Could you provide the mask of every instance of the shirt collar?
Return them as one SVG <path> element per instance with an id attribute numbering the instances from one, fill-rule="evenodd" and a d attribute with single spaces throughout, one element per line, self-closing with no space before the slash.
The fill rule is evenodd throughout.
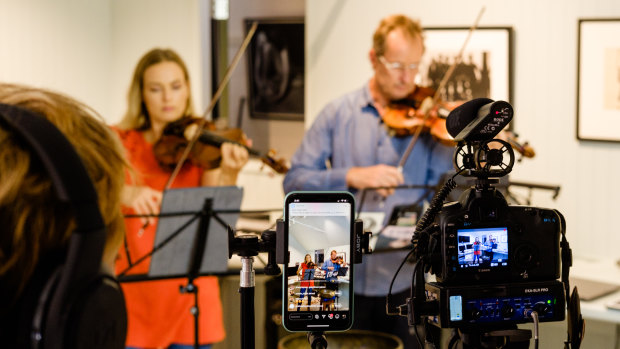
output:
<path id="1" fill-rule="evenodd" d="M 361 109 L 368 108 L 373 108 L 371 109 L 375 111 L 376 116 L 380 116 L 377 110 L 374 105 L 374 102 L 371 96 L 369 85 L 368 81 L 363 87 L 361 91 L 361 93 L 359 97 L 359 106 Z"/>

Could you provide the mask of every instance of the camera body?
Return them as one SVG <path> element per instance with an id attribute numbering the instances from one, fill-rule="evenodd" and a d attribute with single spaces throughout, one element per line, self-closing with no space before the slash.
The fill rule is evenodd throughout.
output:
<path id="1" fill-rule="evenodd" d="M 424 258 L 431 273 L 436 276 L 436 282 L 416 283 L 425 287 L 416 291 L 417 299 L 426 299 L 425 303 L 418 303 L 417 309 L 422 309 L 431 324 L 445 328 L 477 329 L 492 326 L 511 326 L 532 321 L 530 313 L 536 311 L 541 322 L 562 321 L 565 317 L 565 295 L 563 282 L 558 281 L 561 275 L 562 261 L 560 242 L 564 227 L 563 219 L 557 210 L 525 206 L 509 206 L 501 193 L 490 185 L 495 179 L 478 177 L 475 186 L 465 191 L 458 201 L 445 204 L 441 207 L 430 234 L 426 232 L 427 239 L 421 239 L 426 246 Z M 413 315 L 411 322 L 419 321 L 418 315 Z"/>
<path id="2" fill-rule="evenodd" d="M 511 172 L 515 160 L 513 148 L 506 140 L 493 139 L 512 118 L 512 109 L 508 103 L 499 103 L 484 99 L 475 99 L 456 108 L 448 117 L 449 133 L 458 140 L 453 159 L 456 173 L 437 191 L 428 208 L 418 221 L 412 240 L 414 265 L 411 295 L 404 306 L 386 308 L 393 314 L 406 315 L 410 326 L 431 324 L 443 328 L 457 328 L 465 347 L 494 347 L 487 345 L 511 342 L 527 342 L 531 337 L 515 326 L 522 323 L 560 321 L 565 319 L 568 294 L 568 271 L 571 264 L 571 252 L 565 237 L 566 224 L 563 215 L 557 210 L 526 206 L 510 206 L 500 191 L 493 186 L 502 177 Z M 451 190 L 458 187 L 454 179 L 458 175 L 476 178 L 475 185 L 464 191 L 457 201 L 446 203 Z M 436 281 L 427 281 L 425 273 L 435 274 Z"/>
<path id="3" fill-rule="evenodd" d="M 543 208 L 524 206 L 509 206 L 501 193 L 493 188 L 478 185 L 464 192 L 459 201 L 444 205 L 438 217 L 441 239 L 438 252 L 431 262 L 431 268 L 438 281 L 447 285 L 477 285 L 481 283 L 513 283 L 537 281 L 555 280 L 560 277 L 560 253 L 561 219 L 557 211 Z"/>

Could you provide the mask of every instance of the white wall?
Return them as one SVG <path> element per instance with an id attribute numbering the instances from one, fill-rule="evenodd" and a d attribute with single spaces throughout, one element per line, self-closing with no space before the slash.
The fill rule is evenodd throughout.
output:
<path id="1" fill-rule="evenodd" d="M 109 34 L 110 18 L 110 8 L 107 0 L 78 1 L 64 0 L 49 1 L 43 0 L 2 0 L 0 4 L 0 81 L 25 84 L 57 90 L 70 95 L 90 105 L 100 112 L 104 112 L 109 102 L 108 86 L 110 38 Z"/>
<path id="2" fill-rule="evenodd" d="M 124 112 L 126 103 L 126 94 L 134 67 L 141 55 L 154 46 L 174 48 L 187 63 L 192 79 L 192 91 L 198 108 L 202 110 L 203 90 L 203 79 L 210 79 L 202 71 L 203 40 L 209 39 L 209 32 L 201 29 L 201 23 L 209 19 L 208 0 L 130 0 L 99 0 L 85 1 L 63 0 L 2 0 L 0 4 L 0 81 L 19 83 L 58 90 L 80 100 L 94 108 L 110 123 L 116 123 Z"/>
<path id="3" fill-rule="evenodd" d="M 575 253 L 583 256 L 620 258 L 620 228 L 615 224 L 620 188 L 616 183 L 616 176 L 620 169 L 620 144 L 583 142 L 576 141 L 577 24 L 579 18 L 620 18 L 620 2 L 613 0 L 584 1 L 576 0 L 557 2 L 533 0 L 515 1 L 464 1 L 448 0 L 432 1 L 410 0 L 313 0 L 306 2 L 306 116 L 306 127 L 310 124 L 318 112 L 328 101 L 365 83 L 372 73 L 367 54 L 371 44 L 372 34 L 381 17 L 394 13 L 403 13 L 421 20 L 423 26 L 445 27 L 449 26 L 470 27 L 482 6 L 487 6 L 479 26 L 512 26 L 514 30 L 513 103 L 515 114 L 514 125 L 522 140 L 528 140 L 537 152 L 536 157 L 516 164 L 510 179 L 544 184 L 561 185 L 559 198 L 554 202 L 548 191 L 534 191 L 532 205 L 557 208 L 566 216 L 570 243 Z"/>
<path id="4" fill-rule="evenodd" d="M 209 0 L 112 0 L 110 19 L 110 80 L 108 86 L 110 101 L 108 119 L 112 122 L 119 121 L 126 108 L 126 96 L 135 66 L 144 53 L 155 47 L 170 48 L 176 51 L 185 62 L 189 71 L 195 112 L 202 116 L 204 100 L 203 85 L 208 89 L 210 78 L 210 54 L 203 55 L 202 50 L 209 45 L 210 39 L 209 26 L 204 27 L 202 23 L 210 23 Z"/>

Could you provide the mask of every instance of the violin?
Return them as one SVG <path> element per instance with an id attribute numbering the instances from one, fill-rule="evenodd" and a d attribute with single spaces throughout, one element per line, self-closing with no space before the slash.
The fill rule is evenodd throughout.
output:
<path id="1" fill-rule="evenodd" d="M 518 135 L 511 131 L 507 131 L 508 135 L 506 141 L 518 152 L 523 156 L 528 158 L 532 158 L 535 156 L 535 152 L 533 148 L 532 148 L 527 141 L 523 143 L 518 142 Z"/>
<path id="2" fill-rule="evenodd" d="M 391 133 L 397 136 L 407 136 L 415 134 L 417 132 L 428 132 L 436 139 L 443 144 L 449 146 L 454 146 L 456 143 L 453 138 L 448 132 L 446 126 L 446 119 L 449 112 L 461 103 L 459 102 L 452 102 L 451 104 L 441 103 L 436 103 L 437 109 L 437 113 L 430 113 L 430 109 L 434 107 L 432 99 L 436 92 L 433 88 L 417 86 L 414 90 L 411 95 L 403 99 L 390 103 L 384 110 L 381 115 L 382 119 Z M 422 111 L 426 116 L 420 114 L 418 111 Z"/>
<path id="3" fill-rule="evenodd" d="M 381 116 L 389 131 L 396 136 L 408 136 L 420 131 L 423 132 L 428 132 L 437 140 L 448 147 L 457 145 L 453 138 L 448 132 L 446 126 L 446 120 L 449 113 L 463 102 L 459 101 L 449 102 L 437 102 L 437 113 L 428 113 L 428 110 L 434 106 L 431 99 L 435 94 L 435 89 L 428 87 L 416 87 L 413 93 L 404 99 L 392 102 L 385 108 Z M 524 157 L 531 158 L 535 157 L 535 151 L 527 142 L 521 143 L 518 140 L 518 136 L 511 131 L 507 131 L 506 141 L 519 153 Z M 423 111 L 426 116 L 419 115 L 418 110 Z"/>
<path id="4" fill-rule="evenodd" d="M 266 154 L 247 146 L 245 134 L 240 129 L 236 128 L 217 130 L 214 123 L 206 121 L 204 128 L 200 132 L 198 140 L 190 150 L 187 160 L 206 169 L 211 169 L 219 167 L 221 162 L 221 144 L 226 143 L 233 143 L 242 146 L 248 150 L 249 154 L 261 158 L 262 162 L 270 167 L 276 172 L 282 174 L 287 172 L 288 168 L 283 159 L 274 159 L 275 151 L 271 150 Z M 185 117 L 170 123 L 165 127 L 159 140 L 154 144 L 153 149 L 156 158 L 159 164 L 164 170 L 173 171 L 181 159 L 191 139 L 198 130 L 198 126 L 202 119 L 193 117 Z"/>

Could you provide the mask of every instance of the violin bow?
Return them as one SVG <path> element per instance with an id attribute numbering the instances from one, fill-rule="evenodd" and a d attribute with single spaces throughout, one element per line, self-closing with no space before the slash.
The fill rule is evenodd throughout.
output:
<path id="1" fill-rule="evenodd" d="M 425 114 L 422 123 L 424 125 L 429 116 L 430 107 L 434 106 L 439 99 L 440 93 L 447 83 L 447 82 L 452 75 L 457 65 L 460 63 L 462 55 L 475 29 L 476 29 L 486 7 L 483 6 L 480 11 L 474 23 L 470 28 L 467 36 L 460 50 L 453 63 L 445 73 L 434 95 L 430 104 L 423 101 L 420 107 L 422 110 L 427 109 L 424 114 Z M 417 142 L 422 129 L 420 126 L 416 130 L 407 148 L 400 159 L 397 169 L 402 173 L 404 167 L 414 147 Z"/>
<path id="2" fill-rule="evenodd" d="M 164 190 L 169 189 L 172 183 L 180 171 L 185 161 L 188 157 L 191 149 L 198 140 L 203 129 L 207 122 L 207 118 L 214 108 L 224 89 L 231 77 L 233 72 L 249 44 L 257 28 L 258 22 L 254 21 L 239 49 L 235 55 L 231 63 L 228 67 L 223 78 L 218 87 L 209 105 L 203 114 L 200 121 L 197 125 L 198 126 L 197 130 L 183 152 L 181 157 L 168 180 L 165 186 Z"/>

